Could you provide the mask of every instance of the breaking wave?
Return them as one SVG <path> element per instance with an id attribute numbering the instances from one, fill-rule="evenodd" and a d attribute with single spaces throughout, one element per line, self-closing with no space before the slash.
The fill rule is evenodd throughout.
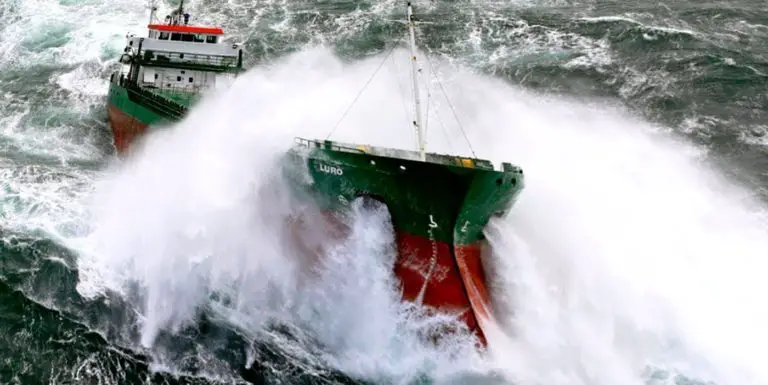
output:
<path id="1" fill-rule="evenodd" d="M 287 198 L 278 176 L 279 157 L 295 135 L 324 138 L 383 57 L 345 65 L 323 48 L 302 51 L 273 66 L 251 70 L 229 90 L 207 98 L 183 122 L 151 135 L 132 159 L 114 164 L 96 190 L 90 236 L 79 241 L 80 294 L 93 299 L 113 291 L 128 299 L 137 314 L 135 348 L 154 352 L 158 367 L 180 367 L 171 357 L 198 357 L 199 364 L 217 367 L 199 357 L 216 356 L 216 344 L 203 339 L 180 354 L 176 345 L 163 345 L 164 335 L 184 334 L 202 322 L 213 322 L 237 333 L 252 364 L 260 366 L 257 342 L 271 341 L 285 355 L 314 368 L 330 367 L 362 381 L 409 383 L 425 377 L 440 384 L 461 381 L 576 384 L 651 383 L 682 378 L 720 383 L 758 383 L 768 378 L 757 358 L 768 337 L 758 332 L 768 316 L 759 300 L 761 253 L 768 246 L 764 207 L 744 190 L 722 177 L 704 161 L 703 152 L 610 105 L 539 96 L 436 61 L 437 70 L 449 79 L 445 88 L 478 155 L 520 164 L 527 174 L 526 190 L 508 217 L 489 225 L 494 296 L 503 323 L 490 337 L 490 354 L 486 360 L 474 353 L 466 336 L 459 335 L 437 348 L 420 342 L 419 333 L 447 320 L 426 317 L 399 301 L 391 272 L 392 250 L 386 210 L 358 211 L 350 223 L 352 235 L 347 242 L 331 245 L 330 257 L 306 272 L 306 262 L 293 254 L 284 220 L 302 208 Z M 412 142 L 403 108 L 407 78 L 391 79 L 405 51 L 396 51 L 335 133 L 334 139 L 409 148 Z M 459 126 L 436 123 L 451 121 L 451 112 L 437 100 L 429 132 L 430 146 L 441 151 L 460 143 Z"/>

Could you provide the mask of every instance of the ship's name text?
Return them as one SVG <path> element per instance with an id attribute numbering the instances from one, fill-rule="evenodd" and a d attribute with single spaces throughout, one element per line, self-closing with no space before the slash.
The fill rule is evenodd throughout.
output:
<path id="1" fill-rule="evenodd" d="M 334 175 L 341 176 L 343 175 L 343 171 L 341 168 L 327 165 L 325 164 L 319 164 L 318 169 L 319 167 L 319 171 L 325 173 Z"/>

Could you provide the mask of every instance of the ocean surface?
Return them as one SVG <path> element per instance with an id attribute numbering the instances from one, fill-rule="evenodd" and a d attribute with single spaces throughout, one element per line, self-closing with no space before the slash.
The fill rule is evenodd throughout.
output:
<path id="1" fill-rule="evenodd" d="M 299 135 L 413 149 L 411 89 L 403 1 L 249 0 L 192 0 L 185 5 L 194 23 L 222 25 L 232 41 L 244 43 L 249 70 L 233 84 L 206 97 L 183 122 L 155 131 L 130 160 L 117 160 L 106 121 L 107 83 L 128 33 L 144 34 L 149 14 L 143 2 L 123 0 L 2 0 L 0 14 L 0 383 L 5 384 L 579 384 L 767 384 L 764 350 L 768 343 L 768 279 L 768 35 L 768 4 L 763 0 L 672 0 L 664 2 L 600 0 L 415 1 L 425 98 L 429 96 L 428 149 L 512 162 L 526 170 L 526 188 L 512 212 L 487 226 L 494 266 L 493 295 L 502 317 L 486 356 L 478 356 L 465 336 L 453 336 L 437 346 L 421 343 L 417 333 L 447 320 L 428 318 L 396 300 L 390 271 L 391 253 L 386 213 L 361 213 L 354 218 L 354 236 L 310 279 L 286 252 L 282 221 L 291 209 L 276 178 L 276 158 Z M 178 3 L 162 2 L 161 17 Z"/>

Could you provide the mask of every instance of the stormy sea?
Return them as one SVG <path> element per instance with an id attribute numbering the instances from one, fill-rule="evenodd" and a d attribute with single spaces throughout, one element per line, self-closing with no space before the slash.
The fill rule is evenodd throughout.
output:
<path id="1" fill-rule="evenodd" d="M 105 115 L 108 82 L 129 32 L 144 36 L 150 11 L 140 0 L 1 0 L 0 17 L 0 384 L 528 384 L 545 385 L 686 384 L 768 384 L 763 354 L 768 342 L 767 261 L 768 255 L 768 4 L 763 0 L 414 0 L 424 100 L 429 100 L 427 150 L 510 162 L 524 169 L 527 185 L 510 213 L 488 224 L 492 293 L 501 324 L 489 334 L 488 352 L 477 353 L 470 338 L 458 332 L 435 344 L 422 341 L 421 332 L 454 320 L 425 315 L 412 305 L 400 303 L 392 272 L 392 236 L 386 211 L 359 211 L 352 219 L 352 238 L 334 248 L 320 269 L 308 274 L 290 251 L 284 221 L 293 208 L 277 175 L 279 158 L 296 136 L 413 149 L 411 82 L 404 0 L 189 0 L 184 3 L 193 24 L 222 25 L 231 43 L 243 43 L 247 70 L 230 86 L 207 94 L 183 121 L 153 130 L 129 159 L 117 158 Z M 167 0 L 159 4 L 161 18 L 179 4 Z"/>

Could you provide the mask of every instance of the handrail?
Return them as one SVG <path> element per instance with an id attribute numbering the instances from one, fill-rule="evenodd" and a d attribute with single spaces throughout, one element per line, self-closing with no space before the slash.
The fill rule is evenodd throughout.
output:
<path id="1" fill-rule="evenodd" d="M 223 64 L 218 64 L 212 60 L 208 62 L 204 60 L 194 61 L 174 61 L 158 59 L 151 60 L 141 59 L 136 61 L 140 66 L 151 67 L 160 67 L 180 69 L 191 70 L 196 70 L 210 72 L 219 72 L 238 73 L 243 72 L 243 69 L 235 66 L 229 65 L 231 63 Z"/>
<path id="2" fill-rule="evenodd" d="M 144 90 L 135 83 L 128 80 L 123 80 L 121 85 L 127 89 L 130 99 L 139 104 L 154 111 L 164 117 L 175 120 L 180 119 L 187 113 L 187 107 L 150 91 Z"/>
<path id="3" fill-rule="evenodd" d="M 298 144 L 308 148 L 312 148 L 329 149 L 333 151 L 340 151 L 353 153 L 368 154 L 376 156 L 389 157 L 411 160 L 418 160 L 419 156 L 418 152 L 409 150 L 390 148 L 383 148 L 372 146 L 365 146 L 367 151 L 352 145 L 341 144 L 328 140 L 313 140 L 297 137 L 293 140 Z M 476 158 L 442 154 L 430 153 L 426 153 L 426 162 L 430 163 L 467 168 L 473 168 L 508 172 L 512 170 L 511 165 L 507 166 L 502 166 L 499 170 L 488 160 Z"/>
<path id="4" fill-rule="evenodd" d="M 296 143 L 304 146 L 308 148 L 322 148 L 329 149 L 337 151 L 341 151 L 357 153 L 366 153 L 366 151 L 353 147 L 335 144 L 335 142 L 330 141 L 310 140 L 298 137 L 293 139 Z"/>

